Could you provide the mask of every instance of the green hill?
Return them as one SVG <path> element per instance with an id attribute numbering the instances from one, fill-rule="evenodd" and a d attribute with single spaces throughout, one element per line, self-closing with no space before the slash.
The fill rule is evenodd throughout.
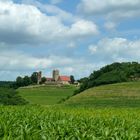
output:
<path id="1" fill-rule="evenodd" d="M 44 86 L 42 87 L 35 87 L 23 88 L 19 88 L 18 91 L 20 95 L 30 103 L 33 104 L 34 104 L 51 105 L 56 104 L 62 100 L 67 98 L 68 97 L 73 95 L 74 91 L 77 88 L 74 86 L 65 86 L 61 87 L 55 86 Z"/>
<path id="2" fill-rule="evenodd" d="M 120 63 L 116 62 L 116 63 L 111 64 L 101 68 L 102 69 L 93 72 L 90 76 L 86 78 L 81 78 L 83 79 L 79 80 L 81 83 L 80 89 L 76 92 L 80 93 L 80 92 L 90 88 L 92 87 L 96 87 L 96 86 L 109 84 L 125 82 L 136 81 L 140 81 L 140 64 L 136 62 L 126 62 Z"/>
<path id="3" fill-rule="evenodd" d="M 140 82 L 128 82 L 124 83 L 115 84 L 100 86 L 88 89 L 81 93 L 72 97 L 68 100 L 65 103 L 65 104 L 75 106 L 73 105 L 78 105 L 96 107 L 140 107 Z"/>

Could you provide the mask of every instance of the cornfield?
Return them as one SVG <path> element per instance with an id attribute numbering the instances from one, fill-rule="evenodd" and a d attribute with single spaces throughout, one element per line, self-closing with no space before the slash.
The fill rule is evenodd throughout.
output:
<path id="1" fill-rule="evenodd" d="M 140 113 L 139 109 L 126 109 L 128 108 L 120 109 L 110 108 L 105 109 L 91 108 L 75 108 L 63 107 L 51 106 L 53 107 L 45 106 L 15 106 L 17 107 L 11 106 L 0 106 L 0 139 L 5 140 L 140 140 Z"/>

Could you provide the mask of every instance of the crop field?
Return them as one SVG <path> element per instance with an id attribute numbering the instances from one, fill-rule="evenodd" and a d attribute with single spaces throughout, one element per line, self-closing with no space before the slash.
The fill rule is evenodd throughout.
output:
<path id="1" fill-rule="evenodd" d="M 140 107 L 140 82 L 130 82 L 126 83 L 112 84 L 110 85 L 100 86 L 86 90 L 83 92 L 75 96 L 74 96 L 65 102 L 65 104 L 73 106 L 83 106 L 100 107 L 121 107 Z"/>
<path id="2" fill-rule="evenodd" d="M 86 140 L 84 139 L 91 140 L 140 140 L 140 110 L 135 108 L 135 109 L 123 109 L 106 108 L 102 109 L 84 108 L 70 108 L 59 106 L 50 107 L 32 106 L 19 106 L 15 107 L 11 106 L 7 107 L 1 106 L 0 109 L 0 139 L 5 140 L 59 140 L 63 139 L 68 140 Z"/>
<path id="3" fill-rule="evenodd" d="M 73 95 L 74 91 L 77 88 L 74 86 L 65 86 L 61 87 L 55 86 L 45 86 L 43 87 L 26 88 L 22 88 L 18 89 L 19 95 L 21 95 L 21 96 L 32 104 L 36 104 L 49 105 L 53 105 L 58 103 L 62 100 L 68 97 Z"/>
<path id="4" fill-rule="evenodd" d="M 140 140 L 140 102 L 139 104 L 140 96 L 140 82 L 125 83 L 102 86 L 86 90 L 82 93 L 72 97 L 65 101 L 60 104 L 57 104 L 59 101 L 72 95 L 76 87 L 41 87 L 37 88 L 17 89 L 22 97 L 26 98 L 30 101 L 31 105 L 17 106 L 0 106 L 0 140 Z M 34 104 L 41 104 L 39 105 L 32 105 Z"/>

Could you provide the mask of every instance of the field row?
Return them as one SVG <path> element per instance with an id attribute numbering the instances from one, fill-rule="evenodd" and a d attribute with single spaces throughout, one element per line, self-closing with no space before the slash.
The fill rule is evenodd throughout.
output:
<path id="1" fill-rule="evenodd" d="M 112 108 L 108 109 L 73 108 L 62 107 L 62 106 L 58 107 L 54 106 L 55 107 L 26 106 L 22 107 L 21 106 L 17 107 L 6 107 L 0 106 L 0 139 L 11 140 L 55 140 L 60 139 L 75 140 L 79 139 L 80 140 L 90 139 L 101 140 L 119 140 L 123 139 L 132 140 L 136 140 L 140 139 L 140 113 L 139 109 L 116 109 Z"/>

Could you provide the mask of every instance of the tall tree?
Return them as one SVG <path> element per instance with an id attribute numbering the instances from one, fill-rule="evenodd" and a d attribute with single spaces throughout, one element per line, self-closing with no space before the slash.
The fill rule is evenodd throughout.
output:
<path id="1" fill-rule="evenodd" d="M 16 80 L 16 84 L 18 88 L 19 87 L 24 86 L 23 79 L 22 77 L 18 76 Z"/>
<path id="2" fill-rule="evenodd" d="M 70 76 L 71 84 L 74 84 L 75 80 L 74 76 L 72 75 Z"/>
<path id="3" fill-rule="evenodd" d="M 38 74 L 39 73 L 35 72 L 31 75 L 31 80 L 33 84 L 37 84 L 38 80 Z"/>
<path id="4" fill-rule="evenodd" d="M 24 86 L 27 86 L 31 84 L 32 82 L 31 83 L 31 78 L 29 76 L 25 76 L 23 79 Z"/>

